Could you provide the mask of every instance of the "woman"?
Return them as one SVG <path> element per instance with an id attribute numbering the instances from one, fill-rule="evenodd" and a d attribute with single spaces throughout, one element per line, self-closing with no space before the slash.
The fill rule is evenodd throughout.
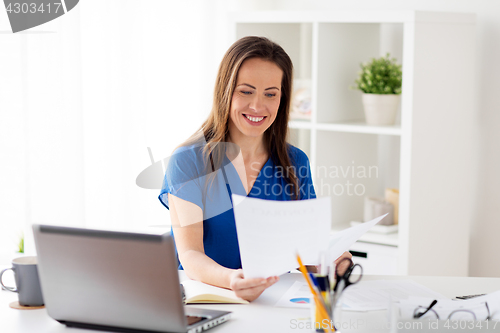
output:
<path id="1" fill-rule="evenodd" d="M 237 296 L 252 301 L 279 279 L 275 276 L 264 279 L 245 279 L 242 270 L 231 199 L 231 193 L 273 200 L 296 200 L 316 198 L 312 183 L 308 158 L 302 151 L 286 143 L 292 86 L 292 63 L 288 55 L 279 45 L 261 37 L 244 37 L 233 44 L 226 53 L 220 65 L 216 81 L 212 111 L 198 133 L 177 149 L 169 161 L 162 190 L 159 199 L 170 211 L 174 236 L 181 269 L 185 270 L 188 277 L 210 284 L 234 290 Z"/>

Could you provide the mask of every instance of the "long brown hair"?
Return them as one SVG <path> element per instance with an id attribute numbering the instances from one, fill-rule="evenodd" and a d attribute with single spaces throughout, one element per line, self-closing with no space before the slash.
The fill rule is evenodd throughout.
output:
<path id="1" fill-rule="evenodd" d="M 260 58 L 274 63 L 282 70 L 281 95 L 280 103 L 276 118 L 273 123 L 264 134 L 264 144 L 275 165 L 280 166 L 287 171 L 285 175 L 287 182 L 292 185 L 294 198 L 298 199 L 299 189 L 297 176 L 290 160 L 287 141 L 289 113 L 291 101 L 293 70 L 293 65 L 290 58 L 281 46 L 264 37 L 248 36 L 237 40 L 226 52 L 219 67 L 214 90 L 213 106 L 207 119 L 200 128 L 200 132 L 187 141 L 197 140 L 202 133 L 207 143 L 203 150 L 210 158 L 212 170 L 217 170 L 221 165 L 226 145 L 221 149 L 219 143 L 227 142 L 229 138 L 229 121 L 232 96 L 236 86 L 238 72 L 243 62 L 251 58 Z"/>

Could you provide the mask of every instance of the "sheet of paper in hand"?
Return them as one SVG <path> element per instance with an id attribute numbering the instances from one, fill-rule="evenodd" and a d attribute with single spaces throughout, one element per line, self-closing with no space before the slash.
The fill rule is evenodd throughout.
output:
<path id="1" fill-rule="evenodd" d="M 280 275 L 297 268 L 296 254 L 299 253 L 305 265 L 314 265 L 319 264 L 319 256 L 322 251 L 326 251 L 330 256 L 329 260 L 333 261 L 345 251 L 371 227 L 380 221 L 384 216 L 379 217 L 369 222 L 342 231 L 331 236 L 331 201 L 329 197 L 324 197 L 315 199 L 292 201 L 281 201 L 257 199 L 233 194 L 232 198 L 243 270 L 246 278 L 253 278 Z"/>

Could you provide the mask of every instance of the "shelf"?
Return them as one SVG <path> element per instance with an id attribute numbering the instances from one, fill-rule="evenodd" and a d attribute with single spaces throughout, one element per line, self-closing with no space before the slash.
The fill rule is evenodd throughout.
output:
<path id="1" fill-rule="evenodd" d="M 348 228 L 349 224 L 336 224 L 339 222 L 357 220 L 364 209 L 364 198 L 368 196 L 383 196 L 385 188 L 398 188 L 400 192 L 399 217 L 400 228 L 398 233 L 387 234 L 365 233 L 356 245 L 388 248 L 397 254 L 397 270 L 399 274 L 424 274 L 430 270 L 436 275 L 467 275 L 469 266 L 469 228 L 455 228 L 470 225 L 469 214 L 460 214 L 455 207 L 467 212 L 472 210 L 473 195 L 464 186 L 458 191 L 452 184 L 465 181 L 459 177 L 473 169 L 473 159 L 463 159 L 473 152 L 469 144 L 476 134 L 472 125 L 476 109 L 474 105 L 474 47 L 476 40 L 475 14 L 413 11 L 382 11 L 355 10 L 349 11 L 266 11 L 236 13 L 230 17 L 232 42 L 244 36 L 265 36 L 279 43 L 291 57 L 297 77 L 311 80 L 311 120 L 304 120 L 290 117 L 290 142 L 308 154 L 318 197 L 330 196 L 333 232 Z M 349 90 L 361 62 L 390 53 L 402 66 L 403 75 L 402 90 L 404 95 L 398 113 L 398 126 L 371 126 L 366 124 L 360 92 Z M 428 257 L 437 252 L 450 266 L 428 261 Z M 459 115 L 453 122 L 433 121 L 428 119 L 448 119 L 450 110 Z M 456 229 L 453 239 L 442 239 L 443 231 Z M 428 204 L 439 201 L 439 207 Z M 425 245 L 422 249 L 422 240 L 425 236 Z"/>
<path id="2" fill-rule="evenodd" d="M 398 233 L 388 234 L 386 235 L 382 234 L 370 233 L 368 232 L 362 236 L 359 240 L 360 242 L 364 242 L 377 244 L 398 247 L 399 242 L 398 241 Z"/>
<path id="3" fill-rule="evenodd" d="M 362 122 L 331 123 L 318 123 L 314 124 L 308 121 L 293 120 L 289 122 L 289 127 L 295 129 L 312 129 L 314 128 L 320 130 L 336 132 L 361 133 L 366 134 L 376 134 L 387 135 L 400 136 L 402 131 L 400 125 L 388 126 L 372 126 Z"/>
<path id="4" fill-rule="evenodd" d="M 401 129 L 400 125 L 388 126 L 374 126 L 368 125 L 363 122 L 347 122 L 345 123 L 319 123 L 315 125 L 315 128 L 321 130 L 340 132 L 358 133 L 373 134 L 392 135 L 397 136 L 401 136 Z"/>
<path id="5" fill-rule="evenodd" d="M 288 122 L 288 124 L 290 128 L 297 129 L 312 129 L 312 123 L 309 121 L 293 120 Z"/>
<path id="6" fill-rule="evenodd" d="M 248 12 L 232 12 L 230 19 L 239 23 L 298 23 L 321 22 L 346 23 L 403 23 L 407 22 L 446 23 L 471 24 L 476 22 L 475 14 L 465 13 L 455 13 L 433 12 L 406 10 L 340 10 L 338 11 L 270 11 Z"/>
<path id="7" fill-rule="evenodd" d="M 399 241 L 398 243 L 399 234 L 397 233 L 385 234 L 381 234 L 366 232 L 358 241 L 362 242 L 371 243 L 389 246 L 398 247 Z M 348 228 L 351 227 L 349 224 L 343 224 L 332 227 L 331 232 L 333 234 Z"/>

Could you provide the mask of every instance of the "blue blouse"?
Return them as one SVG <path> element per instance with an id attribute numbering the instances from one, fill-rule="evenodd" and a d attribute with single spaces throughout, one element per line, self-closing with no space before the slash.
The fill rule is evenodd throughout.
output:
<path id="1" fill-rule="evenodd" d="M 159 199 L 165 207 L 169 209 L 168 194 L 172 195 L 195 204 L 203 210 L 203 242 L 206 255 L 224 267 L 235 269 L 241 268 L 241 262 L 234 215 L 231 197 L 232 193 L 255 198 L 285 201 L 294 199 L 292 188 L 287 182 L 285 177 L 289 171 L 276 165 L 270 157 L 260 171 L 248 196 L 235 168 L 226 156 L 221 168 L 207 175 L 203 155 L 203 145 L 193 145 L 178 148 L 170 158 L 167 167 Z M 305 153 L 292 145 L 288 145 L 289 158 L 298 179 L 300 200 L 316 198 L 311 176 L 309 161 Z M 181 264 L 179 262 L 179 269 L 183 269 Z"/>

